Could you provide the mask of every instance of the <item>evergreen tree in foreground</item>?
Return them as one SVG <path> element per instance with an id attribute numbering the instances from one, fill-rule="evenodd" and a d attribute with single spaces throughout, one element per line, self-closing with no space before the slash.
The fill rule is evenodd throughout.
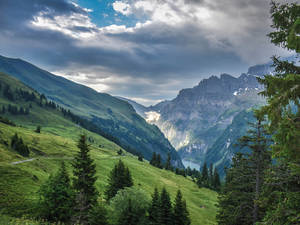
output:
<path id="1" fill-rule="evenodd" d="M 257 118 L 257 123 L 251 125 L 253 129 L 249 129 L 247 136 L 243 136 L 240 140 L 240 145 L 242 148 L 246 148 L 250 150 L 249 154 L 238 153 L 233 159 L 233 165 L 227 172 L 226 181 L 224 191 L 219 197 L 219 211 L 217 217 L 219 224 L 233 224 L 240 224 L 249 225 L 254 224 L 262 219 L 266 211 L 258 205 L 261 198 L 261 193 L 264 182 L 265 173 L 271 164 L 271 159 L 270 152 L 268 149 L 268 143 L 261 119 Z"/>
<path id="2" fill-rule="evenodd" d="M 77 145 L 80 150 L 75 157 L 73 165 L 73 172 L 74 176 L 73 185 L 76 193 L 75 204 L 74 210 L 76 210 L 72 219 L 73 223 L 84 224 L 89 224 L 88 219 L 89 214 L 92 208 L 97 205 L 97 201 L 98 193 L 95 187 L 95 183 L 96 179 L 95 175 L 96 171 L 95 167 L 96 167 L 93 161 L 90 157 L 89 152 L 90 151 L 86 143 L 86 136 L 82 135 Z"/>
<path id="3" fill-rule="evenodd" d="M 173 225 L 173 211 L 171 202 L 169 193 L 167 191 L 165 188 L 163 188 L 160 197 L 160 215 L 159 219 L 160 225 Z"/>
<path id="4" fill-rule="evenodd" d="M 271 14 L 273 31 L 269 35 L 271 42 L 280 47 L 284 47 L 297 55 L 296 63 L 288 61 L 283 61 L 278 57 L 273 57 L 273 61 L 275 68 L 275 75 L 267 75 L 259 79 L 259 82 L 264 85 L 265 89 L 261 94 L 267 99 L 267 104 L 261 108 L 260 112 L 264 115 L 267 115 L 269 121 L 268 128 L 273 135 L 274 144 L 272 146 L 272 154 L 277 162 L 268 173 L 264 196 L 264 203 L 267 208 L 266 216 L 263 220 L 263 224 L 271 224 L 275 225 L 284 224 L 299 224 L 300 214 L 300 156 L 299 152 L 300 140 L 300 106 L 299 102 L 300 90 L 300 69 L 299 65 L 300 41 L 300 7 L 299 2 L 281 4 L 272 0 L 271 7 Z"/>
<path id="5" fill-rule="evenodd" d="M 130 187 L 133 186 L 133 182 L 129 168 L 125 166 L 123 162 L 120 159 L 118 163 L 119 164 L 116 164 L 114 168 L 111 172 L 108 181 L 108 185 L 105 192 L 106 198 L 108 200 L 109 200 L 115 196 L 117 194 L 118 190 L 122 189 L 126 187 Z"/>
<path id="6" fill-rule="evenodd" d="M 117 225 L 137 225 L 139 220 L 139 219 L 135 213 L 132 206 L 131 199 L 128 200 L 128 205 L 124 211 L 122 213 L 120 217 Z"/>
<path id="7" fill-rule="evenodd" d="M 160 225 L 159 219 L 160 217 L 160 196 L 157 188 L 155 188 L 152 198 L 151 204 L 149 210 L 148 209 L 149 217 L 148 215 L 149 223 L 151 225 Z"/>
<path id="8" fill-rule="evenodd" d="M 44 185 L 42 185 L 39 191 L 40 198 L 38 204 L 39 217 L 47 220 L 51 222 L 61 222 L 68 223 L 72 214 L 74 201 L 74 193 L 71 187 L 70 180 L 69 176 L 66 170 L 64 162 L 63 162 L 59 170 L 55 175 L 51 175 Z"/>
<path id="9" fill-rule="evenodd" d="M 187 209 L 186 205 L 186 201 L 182 199 L 182 194 L 180 190 L 178 190 L 175 200 L 174 209 L 174 225 L 190 225 L 191 223 Z"/>

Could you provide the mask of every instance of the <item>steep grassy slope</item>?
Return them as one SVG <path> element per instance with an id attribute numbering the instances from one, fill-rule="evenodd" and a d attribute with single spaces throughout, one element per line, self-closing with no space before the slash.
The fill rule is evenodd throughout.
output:
<path id="1" fill-rule="evenodd" d="M 60 131 L 56 132 L 65 136 L 60 136 L 44 132 L 40 134 L 34 132 L 30 129 L 19 127 L 13 127 L 0 122 L 0 137 L 1 141 L 0 148 L 0 206 L 3 214 L 8 214 L 14 216 L 19 216 L 23 214 L 30 214 L 34 207 L 34 203 L 37 199 L 37 191 L 40 185 L 46 180 L 49 175 L 57 170 L 60 162 L 64 160 L 67 164 L 70 171 L 70 164 L 74 155 L 77 150 L 76 146 L 76 142 L 70 134 L 73 132 L 71 128 L 66 129 L 66 132 Z M 188 179 L 168 171 L 158 169 L 154 167 L 150 166 L 148 162 L 141 162 L 128 153 L 124 156 L 118 156 L 116 151 L 120 148 L 113 144 L 105 143 L 105 141 L 95 136 L 95 142 L 91 144 L 91 154 L 97 165 L 97 173 L 98 179 L 96 184 L 98 188 L 102 193 L 107 183 L 107 177 L 114 164 L 121 158 L 128 166 L 132 173 L 135 185 L 146 191 L 150 196 L 155 186 L 159 188 L 166 187 L 174 198 L 177 189 L 181 189 L 187 201 L 188 207 L 191 214 L 192 224 L 196 225 L 207 224 L 214 224 L 216 209 L 215 205 L 216 201 L 216 193 L 206 189 L 199 189 L 195 183 Z M 30 157 L 35 160 L 14 165 L 10 163 L 28 159 L 19 155 L 3 143 L 10 141 L 10 137 L 16 132 L 23 138 L 25 143 L 36 150 L 36 153 L 32 151 Z M 106 147 L 98 148 L 99 144 L 103 144 Z"/>
<path id="2" fill-rule="evenodd" d="M 13 76 L 41 93 L 45 94 L 50 99 L 77 114 L 87 118 L 106 132 L 118 138 L 121 142 L 122 146 L 128 146 L 142 153 L 149 160 L 153 152 L 157 152 L 161 154 L 163 159 L 166 159 L 168 151 L 171 153 L 174 165 L 181 167 L 182 165 L 180 158 L 175 150 L 156 126 L 148 124 L 144 119 L 137 114 L 131 105 L 124 101 L 106 94 L 99 93 L 92 89 L 87 87 L 70 81 L 61 77 L 54 75 L 20 59 L 12 59 L 0 56 L 0 71 Z"/>
<path id="3" fill-rule="evenodd" d="M 0 122 L 0 215 L 0 221 L 9 221 L 11 217 L 17 217 L 23 215 L 31 215 L 34 211 L 34 207 L 38 197 L 37 191 L 42 183 L 48 178 L 49 174 L 55 172 L 58 168 L 61 161 L 65 161 L 70 172 L 71 172 L 71 163 L 75 154 L 78 150 L 76 146 L 79 135 L 83 133 L 87 135 L 91 151 L 91 156 L 96 161 L 98 179 L 96 185 L 99 191 L 103 193 L 104 188 L 107 184 L 107 177 L 114 164 L 121 158 L 131 170 L 135 185 L 146 191 L 150 197 L 155 186 L 159 188 L 166 187 L 174 199 L 177 189 L 181 189 L 186 199 L 191 216 L 193 225 L 210 224 L 215 224 L 216 204 L 216 193 L 206 189 L 199 189 L 196 184 L 188 178 L 185 178 L 168 171 L 158 169 L 149 165 L 148 161 L 142 162 L 138 161 L 136 157 L 128 153 L 123 156 L 118 156 L 117 152 L 121 147 L 98 135 L 88 131 L 78 126 L 68 119 L 64 117 L 60 111 L 49 108 L 41 107 L 36 103 L 29 102 L 19 99 L 11 101 L 3 96 L 3 92 L 4 84 L 10 84 L 15 89 L 21 89 L 24 91 L 34 91 L 15 79 L 0 73 L 1 88 L 0 93 L 0 109 L 8 104 L 25 107 L 32 105 L 29 115 L 13 115 L 7 112 L 0 115 L 8 118 L 20 126 L 11 126 Z M 29 157 L 24 157 L 20 155 L 10 147 L 11 138 L 16 132 L 30 148 L 30 153 Z M 41 133 L 34 132 L 37 125 L 41 125 L 42 129 Z M 26 224 L 24 220 L 14 222 L 11 224 Z M 34 222 L 28 222 L 28 224 L 34 224 Z M 23 163 L 12 164 L 16 162 L 21 162 Z"/>

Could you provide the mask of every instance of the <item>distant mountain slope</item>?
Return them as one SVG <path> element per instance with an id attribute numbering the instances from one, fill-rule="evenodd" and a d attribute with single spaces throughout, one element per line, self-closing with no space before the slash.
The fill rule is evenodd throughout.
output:
<path id="1" fill-rule="evenodd" d="M 153 152 L 160 153 L 165 160 L 169 151 L 173 160 L 173 164 L 182 168 L 180 157 L 168 141 L 157 127 L 149 124 L 141 117 L 137 114 L 131 105 L 124 101 L 106 94 L 96 92 L 96 91 L 83 85 L 78 84 L 61 77 L 52 74 L 20 59 L 13 59 L 0 56 L 0 71 L 4 72 L 15 77 L 23 82 L 27 85 L 44 94 L 50 99 L 64 107 L 79 115 L 89 119 L 103 130 L 113 136 L 117 137 L 121 142 L 122 146 L 127 146 L 143 154 L 145 158 L 150 159 Z"/>
<path id="2" fill-rule="evenodd" d="M 206 160 L 212 163 L 224 166 L 230 163 L 230 157 L 221 158 L 227 154 L 226 149 L 217 148 L 215 142 L 220 142 L 219 138 L 225 135 L 227 129 L 239 114 L 245 110 L 264 104 L 265 100 L 256 94 L 262 90 L 262 86 L 257 81 L 256 76 L 261 76 L 265 73 L 271 73 L 271 64 L 259 65 L 251 67 L 246 74 L 242 74 L 237 78 L 227 74 L 223 74 L 219 77 L 215 76 L 202 80 L 196 87 L 181 90 L 175 99 L 169 101 L 165 101 L 153 106 L 148 107 L 148 111 L 144 109 L 142 116 L 149 122 L 158 126 L 176 149 L 184 160 L 195 162 L 200 166 Z M 246 129 L 247 125 L 240 127 L 241 131 Z M 135 103 L 132 107 L 137 107 Z M 242 135 L 242 131 L 238 134 Z"/>
<path id="3" fill-rule="evenodd" d="M 262 89 L 256 80 L 255 76 L 247 74 L 242 74 L 238 79 L 227 74 L 222 74 L 219 78 L 215 76 L 202 80 L 197 87 L 181 90 L 176 98 L 166 104 L 154 106 L 150 108 L 159 114 L 159 120 L 153 122 L 158 125 L 165 134 L 176 149 L 178 149 L 181 155 L 184 159 L 191 160 L 195 162 L 202 163 L 205 157 L 207 151 L 232 121 L 235 116 L 241 111 L 260 104 L 265 101 L 256 94 Z"/>
<path id="4" fill-rule="evenodd" d="M 74 157 L 78 150 L 77 144 L 80 135 L 85 133 L 90 150 L 90 154 L 95 163 L 97 180 L 95 186 L 101 194 L 100 201 L 108 184 L 108 177 L 114 166 L 120 159 L 129 167 L 135 186 L 144 191 L 149 200 L 156 186 L 160 190 L 164 187 L 168 190 L 173 200 L 178 189 L 182 190 L 191 218 L 191 225 L 198 225 L 215 224 L 217 193 L 205 188 L 199 188 L 195 182 L 189 177 L 184 177 L 173 172 L 160 169 L 150 165 L 148 161 L 139 161 L 137 157 L 125 152 L 121 156 L 117 153 L 121 147 L 97 134 L 85 129 L 73 121 L 70 117 L 65 115 L 63 110 L 59 107 L 54 107 L 52 103 L 46 100 L 38 93 L 15 78 L 0 72 L 0 209 L 0 225 L 15 224 L 46 224 L 42 222 L 24 222 L 25 218 L 36 218 L 36 204 L 39 198 L 39 188 L 44 184 L 51 174 L 56 173 L 63 161 L 66 165 L 67 171 L 71 174 Z M 29 156 L 22 156 L 17 149 L 11 146 L 12 137 L 16 134 L 29 149 Z M 30 110 L 25 115 L 21 108 Z M 35 131 L 40 124 L 41 133 Z M 7 216 L 15 222 L 4 220 Z M 17 110 L 10 111 L 16 106 Z M 13 122 L 8 122 L 5 118 L 9 119 Z"/>

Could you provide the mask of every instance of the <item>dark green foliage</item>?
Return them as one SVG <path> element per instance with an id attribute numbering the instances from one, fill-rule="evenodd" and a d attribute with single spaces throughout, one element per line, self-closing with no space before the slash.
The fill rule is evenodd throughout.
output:
<path id="1" fill-rule="evenodd" d="M 143 162 L 143 155 L 142 154 L 138 154 L 138 160 L 142 162 Z"/>
<path id="2" fill-rule="evenodd" d="M 8 100 L 13 101 L 14 101 L 14 96 L 12 91 L 10 87 L 11 86 L 6 85 L 3 92 L 4 98 L 5 96 Z"/>
<path id="3" fill-rule="evenodd" d="M 28 146 L 25 144 L 24 143 L 21 137 L 19 138 L 17 134 L 15 134 L 11 139 L 11 148 L 18 152 L 21 155 L 25 157 L 28 157 L 30 153 Z"/>
<path id="4" fill-rule="evenodd" d="M 225 184 L 222 192 L 218 198 L 218 204 L 219 208 L 217 216 L 217 220 L 219 225 L 235 225 L 239 224 L 246 225 L 253 225 L 252 219 L 253 203 L 254 195 L 253 190 L 253 186 L 248 184 L 253 184 L 254 181 L 252 171 L 249 170 L 247 160 L 242 153 L 237 153 L 233 158 L 231 168 L 227 170 Z"/>
<path id="5" fill-rule="evenodd" d="M 117 194 L 118 190 L 122 189 L 126 187 L 130 187 L 133 186 L 133 182 L 129 168 L 125 166 L 123 162 L 120 159 L 118 163 L 119 164 L 116 164 L 114 168 L 111 172 L 108 181 L 108 185 L 105 192 L 106 198 L 108 200 L 109 200 L 115 196 Z"/>
<path id="6" fill-rule="evenodd" d="M 300 105 L 299 101 L 300 91 L 300 73 L 299 60 L 297 65 L 292 62 L 282 61 L 278 58 L 274 56 L 273 60 L 276 74 L 274 76 L 268 75 L 258 81 L 265 86 L 265 90 L 261 94 L 267 98 L 267 105 L 261 108 L 260 113 L 267 116 L 269 121 L 268 128 L 270 132 L 274 133 L 273 137 L 274 143 L 272 146 L 272 153 L 277 163 L 267 172 L 267 181 L 264 189 L 263 200 L 263 204 L 266 208 L 266 215 L 263 220 L 263 224 L 272 224 L 276 225 L 283 224 L 298 224 L 300 212 L 300 156 L 299 152 L 300 140 Z M 276 30 L 269 34 L 272 43 L 296 52 L 300 52 L 299 28 L 300 24 L 299 16 L 300 12 L 300 7 L 298 3 L 284 4 L 272 2 L 271 14 L 272 20 L 272 27 Z"/>
<path id="7" fill-rule="evenodd" d="M 163 168 L 161 160 L 161 155 L 159 154 L 157 154 L 154 152 L 150 161 L 150 164 L 154 166 L 159 168 Z"/>
<path id="8" fill-rule="evenodd" d="M 62 222 L 66 223 L 69 222 L 73 212 L 74 194 L 70 184 L 70 179 L 63 162 L 59 170 L 56 174 L 50 176 L 46 183 L 42 185 L 39 191 L 40 198 L 38 204 L 38 216 L 51 222 Z"/>
<path id="9" fill-rule="evenodd" d="M 118 154 L 119 155 L 121 156 L 123 154 L 123 150 L 121 149 L 119 149 Z"/>
<path id="10" fill-rule="evenodd" d="M 108 214 L 107 210 L 104 205 L 100 204 L 97 204 L 90 210 L 89 215 L 89 225 L 108 225 Z"/>
<path id="11" fill-rule="evenodd" d="M 72 163 L 74 177 L 73 182 L 73 186 L 75 190 L 76 194 L 74 210 L 75 210 L 74 214 L 72 217 L 72 221 L 75 223 L 84 224 L 88 224 L 88 216 L 91 209 L 96 206 L 98 195 L 98 193 L 95 187 L 95 183 L 96 179 L 95 174 L 96 172 L 95 167 L 96 167 L 93 161 L 90 157 L 89 152 L 90 151 L 86 143 L 86 136 L 82 135 L 78 143 L 79 152 L 76 155 L 73 164 Z"/>
<path id="12" fill-rule="evenodd" d="M 41 127 L 42 126 L 38 125 L 35 131 L 37 133 L 41 133 Z"/>
<path id="13" fill-rule="evenodd" d="M 219 191 L 220 191 L 221 185 L 220 177 L 218 172 L 216 168 L 215 168 L 212 179 L 212 183 L 211 185 L 214 190 Z"/>
<path id="14" fill-rule="evenodd" d="M 165 164 L 165 169 L 168 170 L 174 171 L 173 170 L 173 168 L 171 164 L 171 155 L 169 152 L 168 155 L 167 160 Z"/>
<path id="15" fill-rule="evenodd" d="M 157 188 L 155 188 L 152 197 L 151 205 L 148 211 L 149 215 L 148 217 L 149 221 L 149 225 L 160 225 L 160 196 Z"/>
<path id="16" fill-rule="evenodd" d="M 198 178 L 197 183 L 199 187 L 202 187 L 209 188 L 210 184 L 210 180 L 208 171 L 206 162 L 205 162 L 202 168 L 201 173 L 201 177 Z"/>
<path id="17" fill-rule="evenodd" d="M 261 220 L 265 214 L 265 209 L 259 206 L 259 202 L 262 198 L 261 193 L 262 188 L 265 182 L 264 181 L 265 173 L 271 164 L 271 158 L 268 148 L 269 141 L 268 143 L 262 122 L 258 119 L 258 123 L 251 124 L 252 128 L 248 132 L 248 136 L 243 136 L 240 140 L 240 145 L 243 149 L 245 147 L 251 150 L 249 154 L 238 153 L 234 158 L 232 167 L 227 172 L 226 182 L 223 193 L 220 194 L 219 199 L 219 210 L 217 218 L 219 224 L 253 224 Z"/>
<path id="18" fill-rule="evenodd" d="M 174 217 L 173 210 L 169 194 L 165 188 L 163 188 L 160 197 L 160 218 L 159 216 L 160 225 L 173 225 L 174 220 L 173 219 Z"/>
<path id="19" fill-rule="evenodd" d="M 272 1 L 271 4 L 271 10 L 270 10 L 273 23 L 273 24 L 270 26 L 276 30 L 267 35 L 271 38 L 271 42 L 275 44 L 276 45 L 287 48 L 291 50 L 296 50 L 296 46 L 294 46 L 294 41 L 297 41 L 293 39 L 289 41 L 289 38 L 291 34 L 295 34 L 295 26 L 300 14 L 300 8 L 299 4 L 295 3 L 287 4 L 281 4 L 274 1 Z M 298 33 L 299 35 L 299 31 L 298 29 Z"/>
<path id="20" fill-rule="evenodd" d="M 180 190 L 178 190 L 175 200 L 174 209 L 174 225 L 190 225 L 191 223 L 187 209 L 186 205 L 186 201 L 182 199 L 182 194 Z"/>
<path id="21" fill-rule="evenodd" d="M 3 117 L 0 117 L 0 122 L 3 123 L 4 123 L 11 126 L 15 126 L 17 125 L 8 119 Z"/>
<path id="22" fill-rule="evenodd" d="M 138 216 L 135 213 L 132 207 L 131 199 L 128 200 L 128 205 L 124 211 L 122 213 L 119 219 L 118 224 L 119 225 L 137 225 L 139 220 Z"/>

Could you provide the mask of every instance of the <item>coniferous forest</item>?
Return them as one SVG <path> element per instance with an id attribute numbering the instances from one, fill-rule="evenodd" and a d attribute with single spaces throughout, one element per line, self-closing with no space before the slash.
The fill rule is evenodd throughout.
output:
<path id="1" fill-rule="evenodd" d="M 139 1 L 99 1 L 107 11 L 99 12 L 95 2 L 55 0 L 53 2 L 28 0 L 32 5 L 16 0 L 11 4 L 0 0 L 0 13 L 4 18 L 0 26 L 1 41 L 7 41 L 4 37 L 15 40 L 17 35 L 10 31 L 2 7 L 9 11 L 17 2 L 21 9 L 10 16 L 17 27 L 19 15 L 24 17 L 23 29 L 19 29 L 19 38 L 32 37 L 18 45 L 21 50 L 40 38 L 57 41 L 51 46 L 55 54 L 49 54 L 47 59 L 52 71 L 65 72 L 60 66 L 79 70 L 65 75 L 68 79 L 50 73 L 24 61 L 0 56 L 0 225 L 251 225 L 300 225 L 300 2 L 271 1 L 269 7 L 270 23 L 267 38 L 279 54 L 272 57 L 272 62 L 251 67 L 238 78 L 226 74 L 204 78 L 196 87 L 182 89 L 174 100 L 161 101 L 162 97 L 155 90 L 165 94 L 165 99 L 169 99 L 182 80 L 182 73 L 186 71 L 187 86 L 196 72 L 200 74 L 212 67 L 233 63 L 229 67 L 243 67 L 253 48 L 252 43 L 242 43 L 250 53 L 234 52 L 232 43 L 221 35 L 233 32 L 235 41 L 247 36 L 259 43 L 255 38 L 263 28 L 256 17 L 266 12 L 258 7 L 261 3 L 243 0 L 222 2 L 218 1 Z M 34 51 L 25 57 L 30 59 L 43 56 L 49 46 L 38 44 L 36 48 L 45 52 Z M 225 12 L 231 12 L 230 26 L 217 30 L 226 19 Z M 249 31 L 233 29 L 235 21 L 244 25 Z M 48 28 L 52 31 L 40 37 L 30 36 Z M 128 93 L 131 98 L 113 97 Z M 201 46 L 196 46 L 195 39 L 202 39 Z M 159 83 L 164 75 L 168 85 Z M 62 52 L 59 46 L 63 46 L 71 52 Z M 149 103 L 148 107 L 131 100 Z M 84 62 L 89 69 L 77 66 Z M 98 91 L 86 87 L 78 83 L 89 85 Z M 93 56 L 102 47 L 101 55 Z M 131 96 L 133 89 L 138 93 L 135 97 Z M 24 18 L 32 13 L 32 20 Z M 100 14 L 101 21 L 94 22 Z M 119 60 L 118 54 L 126 57 Z M 76 61 L 67 62 L 69 57 Z M 207 29 L 214 24 L 214 30 Z M 101 93 L 106 89 L 110 94 Z M 232 60 L 241 63 L 235 65 Z"/>

